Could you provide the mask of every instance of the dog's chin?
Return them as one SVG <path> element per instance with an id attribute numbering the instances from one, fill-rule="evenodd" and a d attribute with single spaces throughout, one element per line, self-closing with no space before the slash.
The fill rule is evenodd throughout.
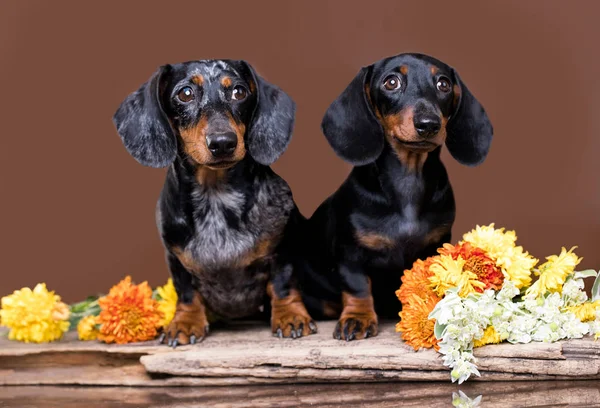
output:
<path id="1" fill-rule="evenodd" d="M 397 143 L 408 150 L 419 153 L 427 153 L 432 151 L 441 145 L 431 141 L 420 140 L 414 141 L 408 141 L 400 139 L 396 137 L 395 139 Z"/>
<path id="2" fill-rule="evenodd" d="M 236 165 L 239 161 L 219 161 L 221 162 L 207 163 L 205 165 L 206 167 L 212 170 L 223 170 L 228 169 Z"/>

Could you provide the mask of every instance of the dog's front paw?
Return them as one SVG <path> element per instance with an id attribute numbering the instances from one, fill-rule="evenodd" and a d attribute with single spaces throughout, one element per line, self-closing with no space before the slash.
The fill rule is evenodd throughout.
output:
<path id="1" fill-rule="evenodd" d="M 179 345 L 194 344 L 202 341 L 209 334 L 209 326 L 204 307 L 199 296 L 190 304 L 178 303 L 176 312 L 174 318 L 161 335 L 159 339 L 159 343 L 166 344 L 174 348 Z"/>
<path id="2" fill-rule="evenodd" d="M 273 335 L 280 338 L 288 338 L 290 337 L 294 339 L 316 333 L 317 331 L 317 325 L 306 311 L 293 310 L 293 308 L 283 309 L 273 310 L 271 324 Z"/>
<path id="3" fill-rule="evenodd" d="M 367 313 L 365 314 L 344 314 L 339 320 L 334 330 L 333 335 L 334 339 L 349 341 L 363 339 L 376 336 L 378 332 L 378 323 L 376 313 Z"/>
<path id="4" fill-rule="evenodd" d="M 277 295 L 272 284 L 268 284 L 267 291 L 271 299 L 271 326 L 273 335 L 280 338 L 288 338 L 290 337 L 294 339 L 316 333 L 317 331 L 317 326 L 310 316 L 305 307 L 299 292 L 292 288 L 284 298 Z"/>

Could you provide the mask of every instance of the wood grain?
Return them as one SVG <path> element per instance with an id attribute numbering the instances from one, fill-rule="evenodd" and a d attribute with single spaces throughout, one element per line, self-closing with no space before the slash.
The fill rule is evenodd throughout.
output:
<path id="1" fill-rule="evenodd" d="M 262 384 L 433 381 L 449 382 L 449 371 L 442 364 L 440 355 L 432 350 L 415 351 L 400 340 L 392 322 L 382 323 L 380 336 L 366 340 L 347 342 L 334 340 L 331 336 L 335 322 L 320 322 L 318 334 L 297 340 L 273 338 L 266 324 L 245 322 L 214 328 L 210 336 L 201 344 L 180 347 L 175 350 L 150 342 L 127 345 L 107 345 L 95 342 L 79 342 L 70 334 L 61 342 L 38 345 L 17 343 L 0 338 L 0 385 L 100 385 L 181 386 L 208 386 Z M 503 344 L 486 346 L 475 350 L 481 375 L 469 381 L 566 380 L 600 379 L 600 343 L 590 338 L 551 343 L 533 343 L 522 345 Z"/>
<path id="2" fill-rule="evenodd" d="M 595 381 L 561 381 L 541 382 L 473 382 L 459 386 L 448 383 L 405 383 L 353 384 L 272 385 L 227 387 L 190 387 L 184 388 L 162 387 L 100 387 L 40 386 L 0 387 L 0 407 L 59 407 L 63 408 L 86 407 L 90 408 L 145 407 L 177 408 L 188 407 L 225 407 L 240 406 L 253 408 L 310 406 L 318 408 L 327 407 L 422 407 L 445 408 L 451 406 L 452 394 L 460 389 L 472 399 L 482 394 L 482 407 L 489 408 L 533 407 L 600 407 L 600 384 Z"/>

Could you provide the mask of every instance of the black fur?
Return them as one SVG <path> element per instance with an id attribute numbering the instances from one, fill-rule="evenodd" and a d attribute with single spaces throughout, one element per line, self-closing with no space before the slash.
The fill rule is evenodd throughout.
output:
<path id="1" fill-rule="evenodd" d="M 367 99 L 368 97 L 364 91 L 367 81 L 370 76 L 371 67 L 361 68 L 357 75 L 343 92 L 329 107 L 322 121 L 323 132 L 334 150 L 341 158 L 355 165 L 362 165 L 373 162 L 381 153 L 384 145 L 383 128 L 377 120 Z"/>
<path id="2" fill-rule="evenodd" d="M 295 104 L 291 98 L 277 87 L 267 82 L 256 74 L 248 64 L 244 63 L 258 87 L 257 101 L 249 131 L 249 152 L 256 161 L 264 165 L 269 165 L 276 161 L 285 150 L 291 140 L 294 121 Z"/>
<path id="3" fill-rule="evenodd" d="M 323 120 L 323 131 L 336 153 L 355 166 L 341 187 L 318 208 L 309 221 L 307 241 L 311 245 L 303 279 L 305 302 L 312 315 L 319 318 L 328 317 L 324 305 L 336 304 L 339 311 L 343 292 L 357 298 L 367 298 L 372 294 L 377 315 L 396 318 L 401 307 L 395 295 L 403 270 L 411 267 L 415 260 L 436 254 L 436 249 L 451 239 L 450 232 L 455 216 L 455 202 L 446 171 L 440 159 L 441 146 L 444 142 L 443 131 L 421 137 L 413 124 L 429 117 L 447 124 L 445 141 L 452 155 L 461 163 L 475 165 L 483 161 L 489 149 L 492 137 L 492 127 L 483 108 L 467 89 L 453 69 L 440 61 L 420 54 L 400 54 L 380 61 L 363 69 L 330 107 Z M 382 247 L 364 245 L 357 239 L 371 234 L 384 237 Z M 398 90 L 388 91 L 383 84 L 390 74 L 399 80 Z M 461 99 L 455 98 L 455 91 L 441 91 L 443 80 L 460 87 Z M 414 166 L 407 164 L 406 154 L 423 158 L 423 163 Z M 397 118 L 398 129 L 384 125 L 385 118 Z M 355 338 L 361 330 L 359 326 L 347 339 Z"/>
<path id="4" fill-rule="evenodd" d="M 493 134 L 492 126 L 483 107 L 475 98 L 461 79 L 456 71 L 452 69 L 455 82 L 459 84 L 461 91 L 460 99 L 457 110 L 450 119 L 447 129 L 448 133 L 446 141 L 446 146 L 454 158 L 463 165 L 474 166 L 481 164 L 487 156 L 491 145 Z"/>
<path id="5" fill-rule="evenodd" d="M 169 167 L 157 208 L 156 219 L 180 304 L 191 305 L 198 293 L 209 315 L 225 318 L 237 318 L 255 315 L 266 306 L 267 284 L 271 282 L 277 297 L 284 298 L 296 287 L 295 257 L 299 224 L 305 221 L 299 213 L 288 185 L 267 166 L 282 154 L 291 139 L 295 107 L 294 102 L 280 89 L 257 76 L 251 66 L 243 61 L 221 60 L 205 60 L 163 66 L 140 89 L 127 97 L 114 116 L 114 122 L 127 150 L 142 164 L 154 167 Z M 198 335 L 175 330 L 167 329 L 169 344 L 195 341 Z M 236 143 L 232 152 L 217 154 L 210 142 L 221 137 Z M 260 250 L 265 241 L 269 250 Z"/>
<path id="6" fill-rule="evenodd" d="M 144 84 L 135 92 L 129 95 L 123 102 L 113 117 L 113 121 L 124 144 L 129 153 L 141 164 L 152 167 L 165 167 L 175 160 L 177 143 L 175 137 L 160 102 L 164 88 L 164 80 L 170 70 L 170 66 L 163 66 L 154 73 L 148 82 Z"/>

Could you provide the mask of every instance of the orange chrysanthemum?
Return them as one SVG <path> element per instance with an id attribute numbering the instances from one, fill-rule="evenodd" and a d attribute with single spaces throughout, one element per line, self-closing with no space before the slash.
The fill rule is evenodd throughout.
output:
<path id="1" fill-rule="evenodd" d="M 433 274 L 429 268 L 435 257 L 430 257 L 423 261 L 420 259 L 416 261 L 411 269 L 405 270 L 401 279 L 402 283 L 400 287 L 395 293 L 402 304 L 408 303 L 410 298 L 413 294 L 424 300 L 428 299 L 430 297 L 434 297 L 437 301 L 441 300 L 430 287 L 430 284 L 428 278 Z"/>
<path id="2" fill-rule="evenodd" d="M 438 301 L 436 298 L 423 299 L 415 294 L 411 294 L 407 303 L 403 304 L 403 308 L 399 315 L 401 320 L 396 326 L 396 331 L 402 333 L 401 337 L 405 342 L 416 350 L 423 348 L 429 348 L 434 347 L 437 351 L 438 347 L 438 340 L 434 334 L 435 319 L 428 319 L 429 315 L 434 308 Z"/>
<path id="3" fill-rule="evenodd" d="M 472 272 L 477 276 L 477 280 L 485 284 L 484 289 L 476 288 L 478 292 L 489 289 L 500 290 L 503 284 L 504 276 L 500 268 L 496 267 L 496 262 L 483 250 L 473 246 L 467 242 L 456 245 L 446 244 L 438 250 L 440 255 L 447 255 L 456 260 L 460 257 L 465 260 L 463 269 Z"/>
<path id="4" fill-rule="evenodd" d="M 159 310 L 157 301 L 152 298 L 152 291 L 147 282 L 136 285 L 131 282 L 129 275 L 118 284 L 112 287 L 108 294 L 98 300 L 101 309 L 97 323 L 101 324 L 98 338 L 107 343 L 115 343 L 122 344 L 139 341 L 146 341 L 155 338 L 163 315 Z"/>

